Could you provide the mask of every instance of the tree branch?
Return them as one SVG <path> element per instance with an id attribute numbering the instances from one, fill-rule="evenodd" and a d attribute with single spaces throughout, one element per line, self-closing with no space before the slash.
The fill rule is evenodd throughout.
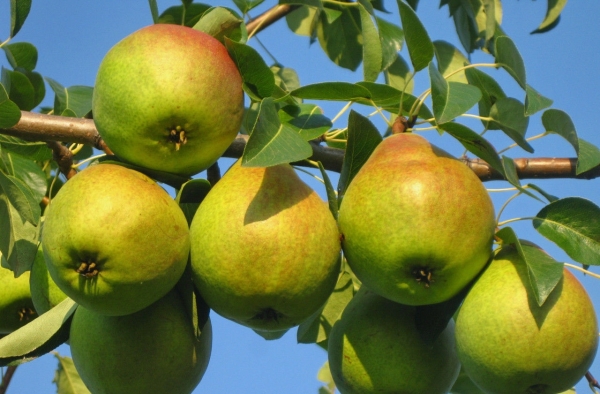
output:
<path id="1" fill-rule="evenodd" d="M 93 120 L 40 114 L 24 111 L 18 124 L 10 128 L 0 129 L 0 133 L 17 137 L 31 141 L 42 141 L 46 142 L 57 141 L 69 143 L 81 143 L 91 145 L 108 153 L 113 154 L 106 146 L 96 130 Z M 520 179 L 545 179 L 566 178 L 589 179 L 600 177 L 600 165 L 582 174 L 576 175 L 576 158 L 522 158 L 514 159 L 517 170 L 517 174 Z M 312 141 L 313 154 L 309 159 L 313 161 L 320 161 L 328 171 L 341 172 L 344 154 L 344 150 L 328 147 Z M 482 181 L 503 180 L 501 174 L 491 168 L 489 164 L 480 159 L 465 159 L 461 160 L 472 169 Z M 239 134 L 222 156 L 230 158 L 241 158 L 249 136 Z M 308 162 L 299 162 L 294 164 L 312 167 Z"/>
<path id="2" fill-rule="evenodd" d="M 255 34 L 269 26 L 283 17 L 289 13 L 299 8 L 301 5 L 295 5 L 285 4 L 283 5 L 277 5 L 266 11 L 262 14 L 254 18 L 246 24 L 247 32 L 251 35 Z"/>

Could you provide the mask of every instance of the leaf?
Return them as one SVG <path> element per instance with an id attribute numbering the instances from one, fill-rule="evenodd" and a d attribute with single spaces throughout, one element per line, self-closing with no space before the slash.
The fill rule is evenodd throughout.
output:
<path id="1" fill-rule="evenodd" d="M 398 57 L 398 53 L 402 48 L 404 41 L 404 33 L 400 27 L 392 23 L 390 23 L 379 17 L 375 17 L 376 22 L 379 30 L 379 37 L 381 42 L 382 60 L 381 69 L 386 70 L 395 62 Z"/>
<path id="2" fill-rule="evenodd" d="M 504 170 L 503 174 L 504 174 L 506 180 L 518 189 L 522 193 L 527 195 L 539 201 L 541 201 L 539 198 L 521 186 L 520 180 L 517 172 L 516 165 L 513 159 L 503 155 L 502 158 L 502 162 Z"/>
<path id="3" fill-rule="evenodd" d="M 473 382 L 467 374 L 465 373 L 463 368 L 461 368 L 460 372 L 457 379 L 450 390 L 450 394 L 486 394 L 478 388 Z"/>
<path id="4" fill-rule="evenodd" d="M 498 100 L 506 97 L 505 93 L 497 82 L 492 77 L 485 73 L 474 68 L 465 70 L 465 75 L 469 84 L 478 87 L 482 94 L 482 97 L 478 104 L 479 111 L 479 115 L 483 117 L 488 117 L 490 113 L 491 108 Z M 482 120 L 482 124 L 489 129 L 499 129 L 499 126 L 493 122 L 489 122 L 486 120 Z"/>
<path id="5" fill-rule="evenodd" d="M 374 22 L 370 14 L 363 5 L 359 3 L 360 16 L 363 41 L 362 49 L 363 61 L 363 78 L 365 81 L 374 82 L 377 78 L 382 69 L 382 50 L 380 38 Z"/>
<path id="6" fill-rule="evenodd" d="M 72 315 L 78 306 L 71 298 L 67 298 L 47 312 L 39 316 L 29 323 L 8 335 L 0 339 L 0 366 L 5 366 L 10 364 L 15 365 L 30 361 L 35 358 L 47 353 L 66 341 L 69 335 L 69 329 Z"/>
<path id="7" fill-rule="evenodd" d="M 527 85 L 526 80 L 526 74 L 523 60 L 514 42 L 508 36 L 500 36 L 495 39 L 495 54 L 496 62 L 510 74 L 518 83 L 525 91 Z"/>
<path id="8" fill-rule="evenodd" d="M 431 84 L 431 96 L 434 115 L 438 125 L 450 121 L 458 116 L 463 114 L 476 104 L 481 99 L 481 93 L 477 87 L 471 85 L 455 82 L 447 82 L 437 69 L 433 63 L 429 64 L 429 72 Z"/>
<path id="9" fill-rule="evenodd" d="M 388 85 L 369 82 L 357 82 L 356 85 L 366 88 L 369 93 L 369 99 L 355 98 L 355 102 L 367 105 L 373 105 L 373 103 L 394 114 L 398 113 L 400 105 L 400 100 L 402 100 L 401 112 L 408 114 L 414 104 L 417 100 L 417 98 L 408 93 L 404 93 Z M 418 117 L 425 119 L 429 119 L 434 116 L 426 105 L 421 105 L 419 110 Z"/>
<path id="10" fill-rule="evenodd" d="M 321 387 L 319 390 L 319 394 L 333 394 L 335 391 L 335 383 L 333 378 L 331 372 L 328 361 L 326 361 L 319 370 L 317 374 L 317 379 L 326 385 L 326 387 Z"/>
<path id="11" fill-rule="evenodd" d="M 256 0 L 252 1 L 244 0 L 233 0 L 233 1 L 243 15 L 246 15 L 249 11 L 258 6 L 264 2 L 264 0 Z M 278 3 L 282 5 L 283 2 Z"/>
<path id="12" fill-rule="evenodd" d="M 258 101 L 271 95 L 275 86 L 275 79 L 272 72 L 258 52 L 250 46 L 236 42 L 226 37 L 225 38 L 225 44 L 230 55 L 236 64 L 240 72 L 243 82 L 243 86 L 246 93 L 254 100 Z"/>
<path id="13" fill-rule="evenodd" d="M 529 85 L 528 84 L 526 88 L 525 109 L 525 115 L 530 116 L 538 112 L 551 106 L 554 101 L 543 96 Z"/>
<path id="14" fill-rule="evenodd" d="M 211 189 L 211 185 L 207 180 L 201 179 L 192 179 L 182 185 L 178 192 L 175 200 L 179 205 L 187 219 L 188 225 L 190 225 L 196 211 L 203 200 Z"/>
<path id="15" fill-rule="evenodd" d="M 344 7 L 332 4 L 328 4 L 327 8 L 323 12 L 319 14 L 319 20 L 316 26 L 316 33 L 320 46 L 330 59 L 332 61 L 339 66 L 350 70 L 355 71 L 362 61 L 363 53 L 360 11 L 354 7 Z M 328 16 L 334 11 L 338 17 L 330 20 Z"/>
<path id="16" fill-rule="evenodd" d="M 13 176 L 5 174 L 4 172 L 0 171 L 0 190 L 6 197 L 8 201 L 16 210 L 21 216 L 25 220 L 34 226 L 39 226 L 41 211 L 39 204 L 40 200 L 36 201 L 32 192 L 28 185 L 19 179 Z"/>
<path id="17" fill-rule="evenodd" d="M 395 61 L 389 66 L 385 72 L 386 82 L 388 85 L 406 93 L 412 93 L 414 86 L 414 81 L 410 72 L 408 65 L 404 59 L 399 55 L 398 56 Z"/>
<path id="18" fill-rule="evenodd" d="M 35 46 L 26 42 L 20 42 L 16 43 L 11 43 L 4 46 L 2 48 L 5 52 L 8 61 L 13 69 L 22 68 L 29 71 L 33 71 L 37 63 L 38 53 Z"/>
<path id="19" fill-rule="evenodd" d="M 159 18 L 157 1 L 155 0 L 148 0 L 149 5 L 152 17 L 153 23 L 155 24 L 159 23 Z"/>
<path id="20" fill-rule="evenodd" d="M 529 279 L 531 284 L 531 288 L 535 296 L 538 306 L 542 306 L 552 291 L 563 277 L 563 270 L 564 264 L 556 262 L 552 257 L 537 247 L 521 243 L 522 256 L 527 266 Z"/>
<path id="21" fill-rule="evenodd" d="M 448 81 L 467 83 L 467 79 L 465 75 L 465 71 L 461 71 L 452 75 L 449 78 L 448 75 L 464 67 L 465 65 L 470 63 L 466 57 L 455 47 L 446 41 L 438 40 L 433 42 L 439 71 L 445 78 Z"/>
<path id="22" fill-rule="evenodd" d="M 47 184 L 46 174 L 37 163 L 33 162 L 31 157 L 27 157 L 16 154 L 11 154 L 8 152 L 0 152 L 1 161 L 0 164 L 0 171 L 4 171 L 8 175 L 14 176 L 27 185 L 30 190 L 33 194 L 35 200 L 38 204 L 46 194 Z"/>
<path id="23" fill-rule="evenodd" d="M 294 69 L 277 65 L 270 66 L 270 68 L 273 73 L 275 80 L 275 84 L 283 89 L 284 91 L 289 92 L 300 87 L 300 83 L 298 75 Z"/>
<path id="24" fill-rule="evenodd" d="M 574 260 L 585 265 L 600 265 L 600 208 L 591 201 L 577 197 L 568 197 L 550 203 L 537 213 L 532 223 L 535 229 L 542 235 L 556 244 L 568 254 Z"/>
<path id="25" fill-rule="evenodd" d="M 21 112 L 17 104 L 12 101 L 8 99 L 8 95 L 4 88 L 4 86 L 0 83 L 0 128 L 11 128 L 19 122 L 21 116 Z"/>
<path id="26" fill-rule="evenodd" d="M 403 31 L 404 31 L 406 44 L 413 67 L 416 72 L 428 66 L 434 56 L 434 47 L 425 28 L 412 8 L 401 0 L 397 0 Z"/>
<path id="27" fill-rule="evenodd" d="M 497 100 L 495 104 L 491 107 L 489 116 L 492 118 L 500 129 L 523 149 L 531 153 L 535 152 L 533 148 L 524 137 L 529 123 L 529 118 L 524 116 L 524 105 L 516 99 L 507 97 Z"/>
<path id="28" fill-rule="evenodd" d="M 83 117 L 90 113 L 92 106 L 92 101 L 93 87 L 81 86 L 77 85 L 66 88 L 56 81 L 48 77 L 45 78 L 55 94 L 54 107 L 54 114 L 60 116 Z"/>
<path id="29" fill-rule="evenodd" d="M 600 150 L 594 145 L 580 138 L 579 139 L 579 150 L 576 171 L 578 175 L 585 172 L 600 165 Z"/>
<path id="30" fill-rule="evenodd" d="M 10 269 L 18 276 L 24 272 L 30 270 L 36 255 L 38 247 L 38 238 L 39 228 L 24 220 L 21 215 L 11 203 L 5 194 L 0 194 L 0 251 L 5 259 Z"/>
<path id="31" fill-rule="evenodd" d="M 544 19 L 537 29 L 531 32 L 531 34 L 541 33 L 546 32 L 554 28 L 558 23 L 560 19 L 560 15 L 568 0 L 547 0 L 547 11 Z"/>
<path id="32" fill-rule="evenodd" d="M 55 373 L 53 381 L 57 387 L 57 394 L 91 394 L 81 379 L 73 363 L 73 361 L 70 357 L 62 356 L 55 352 L 54 354 L 58 361 L 58 367 Z"/>
<path id="33" fill-rule="evenodd" d="M 311 40 L 316 33 L 317 24 L 320 23 L 320 16 L 322 5 L 319 7 L 303 5 L 286 15 L 286 22 L 289 29 L 298 35 L 311 37 Z M 307 4 L 311 2 L 311 0 L 306 0 Z M 314 0 L 320 4 L 321 4 L 320 0 Z"/>
<path id="34" fill-rule="evenodd" d="M 265 331 L 253 329 L 254 332 L 262 337 L 266 340 L 275 340 L 279 339 L 285 335 L 289 330 L 290 329 L 286 329 L 278 331 Z"/>
<path id="35" fill-rule="evenodd" d="M 312 155 L 312 148 L 308 142 L 304 141 L 301 136 L 288 126 L 280 122 L 276 107 L 272 98 L 267 98 L 261 101 L 258 118 L 246 145 L 242 159 L 242 165 L 249 167 L 266 167 L 284 163 L 288 163 L 296 161 L 304 160 Z"/>
<path id="36" fill-rule="evenodd" d="M 191 3 L 185 7 L 185 20 L 183 24 L 188 27 L 193 27 L 199 20 L 203 13 L 211 7 L 210 5 L 197 3 Z M 174 24 L 181 25 L 184 17 L 184 6 L 172 6 L 165 10 L 158 18 L 158 23 Z"/>
<path id="37" fill-rule="evenodd" d="M 493 145 L 480 135 L 469 128 L 461 124 L 452 122 L 448 122 L 441 125 L 439 127 L 455 138 L 469 151 L 485 161 L 494 169 L 505 176 L 504 167 L 500 158 Z"/>
<path id="38" fill-rule="evenodd" d="M 349 185 L 362 166 L 368 159 L 373 151 L 383 139 L 376 127 L 367 118 L 352 110 L 351 109 L 348 120 L 348 134 L 347 145 L 343 160 L 342 167 L 338 184 L 338 198 L 340 205 L 346 190 Z"/>
<path id="39" fill-rule="evenodd" d="M 353 297 L 354 293 L 353 285 L 351 275 L 344 271 L 338 280 L 334 290 L 324 306 L 299 326 L 297 332 L 297 339 L 298 343 L 320 343 L 326 341 L 335 322 L 339 320 L 344 309 Z"/>
<path id="40" fill-rule="evenodd" d="M 11 0 L 10 4 L 11 6 L 10 36 L 10 38 L 14 37 L 20 30 L 24 23 L 30 11 L 32 0 Z"/>
<path id="41" fill-rule="evenodd" d="M 36 93 L 32 83 L 26 75 L 18 71 L 12 71 L 2 68 L 2 83 L 7 89 L 9 98 L 22 110 L 29 111 L 35 107 L 36 103 Z"/>
<path id="42" fill-rule="evenodd" d="M 303 86 L 289 93 L 293 96 L 304 99 L 343 101 L 353 101 L 359 98 L 371 98 L 370 91 L 359 85 L 346 82 L 322 82 Z"/>
<path id="43" fill-rule="evenodd" d="M 330 211 L 335 219 L 337 220 L 339 207 L 338 202 L 337 195 L 329 177 L 322 163 L 319 161 L 317 162 L 320 171 L 322 175 L 326 191 L 327 198 Z"/>
<path id="44" fill-rule="evenodd" d="M 0 146 L 4 149 L 17 154 L 28 157 L 32 160 L 43 161 L 52 159 L 52 152 L 44 142 L 32 141 L 28 141 L 15 137 L 7 135 L 0 135 Z"/>
<path id="45" fill-rule="evenodd" d="M 309 141 L 319 137 L 331 128 L 332 124 L 331 120 L 324 115 L 322 109 L 313 104 L 301 104 L 299 105 L 287 105 L 280 109 L 278 113 L 281 122 L 297 132 L 305 141 Z"/>
<path id="46" fill-rule="evenodd" d="M 224 42 L 225 37 L 236 42 L 245 43 L 248 37 L 246 26 L 242 17 L 229 8 L 223 7 L 212 7 L 204 12 L 200 20 L 195 24 L 193 28 L 206 33 L 216 38 L 221 42 Z"/>

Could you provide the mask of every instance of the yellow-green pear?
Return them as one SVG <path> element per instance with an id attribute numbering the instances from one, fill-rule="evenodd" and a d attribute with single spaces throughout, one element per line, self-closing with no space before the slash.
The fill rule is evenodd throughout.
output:
<path id="1" fill-rule="evenodd" d="M 458 353 L 465 372 L 485 393 L 508 394 L 546 394 L 563 392 L 574 386 L 584 375 L 593 362 L 598 347 L 598 325 L 593 305 L 586 291 L 576 278 L 565 268 L 561 279 L 543 304 L 539 306 L 534 295 L 528 289 L 529 274 L 527 267 L 514 246 L 505 246 L 497 255 L 474 285 L 462 304 L 456 319 L 456 337 Z"/>
<path id="2" fill-rule="evenodd" d="M 467 166 L 446 152 L 429 143 L 425 138 L 414 134 L 396 134 L 386 138 L 379 144 L 348 186 L 340 207 L 338 222 L 343 236 L 342 247 L 349 264 L 358 279 L 376 293 L 397 302 L 412 305 L 434 304 L 448 300 L 466 286 L 483 268 L 491 256 L 492 245 L 496 224 L 493 204 L 482 182 Z"/>
<path id="3" fill-rule="evenodd" d="M 340 243 L 337 225 L 326 203 L 306 184 L 301 180 L 290 165 L 284 164 L 266 168 L 243 168 L 238 160 L 208 194 L 196 212 L 190 228 L 191 248 L 191 263 L 193 279 L 206 303 L 217 313 L 246 326 L 263 331 L 281 331 L 297 325 L 308 318 L 324 304 L 333 290 L 340 272 Z"/>
<path id="4" fill-rule="evenodd" d="M 0 266 L 0 334 L 8 334 L 16 330 L 38 316 L 34 308 L 29 287 L 29 280 L 30 274 L 28 270 L 16 278 L 11 270 Z"/>
<path id="5" fill-rule="evenodd" d="M 450 321 L 444 331 L 434 339 L 426 339 L 416 327 L 415 318 L 416 307 L 396 303 L 378 295 L 363 286 L 346 307 L 340 320 L 333 325 L 328 341 L 328 356 L 330 369 L 336 386 L 342 394 L 444 394 L 448 392 L 458 377 L 460 366 L 456 352 L 454 334 L 454 321 Z"/>

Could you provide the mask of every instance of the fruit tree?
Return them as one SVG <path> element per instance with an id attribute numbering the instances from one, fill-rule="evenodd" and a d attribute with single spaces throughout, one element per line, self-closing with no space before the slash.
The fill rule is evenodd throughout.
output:
<path id="1" fill-rule="evenodd" d="M 12 0 L 0 4 L 0 47 L 3 51 L 0 87 L 0 393 L 280 393 L 582 393 L 599 391 L 598 333 L 600 242 L 600 139 L 595 131 L 598 80 L 593 72 L 600 35 L 593 23 L 600 5 L 562 0 L 507 2 L 496 0 L 356 0 L 249 0 L 116 2 L 47 2 Z"/>

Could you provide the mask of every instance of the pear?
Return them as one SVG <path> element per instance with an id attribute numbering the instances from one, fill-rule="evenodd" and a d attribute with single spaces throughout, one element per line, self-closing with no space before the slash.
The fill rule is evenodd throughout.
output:
<path id="1" fill-rule="evenodd" d="M 67 296 L 56 284 L 51 278 L 47 268 L 42 249 L 39 247 L 29 275 L 31 298 L 34 306 L 37 313 L 40 315 L 46 312 L 64 300 Z"/>
<path id="2" fill-rule="evenodd" d="M 487 393 L 526 394 L 539 394 L 558 393 L 570 389 L 584 376 L 594 359 L 598 344 L 598 324 L 591 300 L 580 282 L 565 268 L 561 279 L 540 308 L 527 284 L 529 280 L 527 266 L 513 245 L 502 248 L 469 292 L 458 313 L 456 321 L 456 336 L 458 353 L 464 369 L 474 383 Z"/>
<path id="3" fill-rule="evenodd" d="M 218 314 L 259 331 L 281 331 L 297 325 L 308 318 L 324 304 L 333 290 L 340 272 L 340 243 L 337 225 L 326 203 L 307 185 L 298 176 L 290 165 L 284 164 L 266 168 L 243 168 L 238 160 L 208 194 L 197 210 L 190 227 L 192 277 L 206 303 Z"/>
<path id="4" fill-rule="evenodd" d="M 142 310 L 128 316 L 108 316 L 95 313 L 81 306 L 75 311 L 70 329 L 70 346 L 74 364 L 82 380 L 93 394 L 130 394 L 134 393 L 155 394 L 190 394 L 199 383 L 206 370 L 210 358 L 212 342 L 212 332 L 210 320 L 202 327 L 202 332 L 199 338 L 195 335 L 191 318 L 184 306 L 184 302 L 177 291 L 173 290 L 157 302 Z"/>
<path id="5" fill-rule="evenodd" d="M 37 317 L 31 298 L 29 287 L 29 278 L 30 274 L 28 270 L 15 279 L 13 271 L 0 266 L 0 334 L 8 334 L 18 329 Z"/>
<path id="6" fill-rule="evenodd" d="M 479 273 L 491 256 L 492 245 L 496 224 L 493 204 L 483 184 L 469 168 L 446 152 L 436 147 L 420 136 L 413 134 L 397 134 L 384 139 L 377 147 L 350 183 L 341 203 L 338 220 L 343 239 L 342 248 L 350 266 L 359 280 L 375 292 L 394 301 L 410 305 L 423 305 L 443 302 L 455 295 Z"/>
<path id="7" fill-rule="evenodd" d="M 448 393 L 458 376 L 461 367 L 455 349 L 454 330 L 454 321 L 450 321 L 442 333 L 432 340 L 420 335 L 415 323 L 415 307 L 396 303 L 378 295 L 362 286 L 343 312 L 341 319 L 334 324 L 328 340 L 328 357 L 330 369 L 336 386 L 342 394 L 425 394 Z"/>
<path id="8" fill-rule="evenodd" d="M 210 35 L 188 27 L 170 24 L 156 24 L 142 28 L 126 37 L 109 50 L 101 62 L 97 75 L 93 94 L 92 109 L 95 124 L 102 138 L 118 157 L 133 164 L 147 168 L 187 176 L 200 172 L 215 162 L 229 146 L 238 133 L 244 112 L 242 82 L 240 74 L 224 45 Z"/>
<path id="9" fill-rule="evenodd" d="M 93 311 L 109 315 L 125 315 L 141 310 L 166 294 L 176 283 L 182 275 L 186 266 L 189 253 L 189 230 L 185 216 L 173 198 L 153 180 L 136 171 L 115 164 L 98 164 L 89 167 L 77 174 L 64 185 L 53 199 L 46 213 L 42 236 L 42 246 L 48 270 L 52 279 L 65 294 L 79 304 Z"/>

